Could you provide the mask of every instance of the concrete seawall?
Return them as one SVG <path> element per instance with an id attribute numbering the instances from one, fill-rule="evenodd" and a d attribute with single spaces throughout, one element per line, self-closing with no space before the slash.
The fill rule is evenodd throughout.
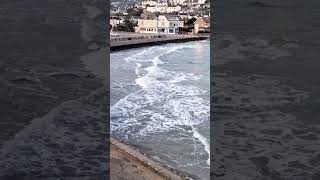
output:
<path id="1" fill-rule="evenodd" d="M 130 38 L 124 38 L 127 40 L 122 40 L 116 41 L 111 39 L 110 46 L 110 50 L 112 51 L 116 51 L 125 49 L 136 48 L 140 47 L 157 45 L 169 43 L 179 43 L 191 41 L 204 40 L 209 38 L 211 36 L 207 35 L 191 36 L 175 35 L 177 36 L 172 35 L 167 37 L 152 38 L 143 38 L 135 37 L 135 39 L 128 37 Z"/>
<path id="2" fill-rule="evenodd" d="M 119 141 L 114 138 L 110 138 L 110 147 L 111 167 L 110 171 L 111 179 L 125 179 L 138 180 L 142 179 L 159 180 L 184 180 L 185 178 L 177 174 L 180 174 L 172 170 L 159 163 L 152 160 L 145 155 L 131 147 Z"/>

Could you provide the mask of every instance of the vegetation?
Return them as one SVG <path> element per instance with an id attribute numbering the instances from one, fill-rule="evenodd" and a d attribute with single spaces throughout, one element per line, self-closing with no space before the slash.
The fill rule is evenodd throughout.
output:
<path id="1" fill-rule="evenodd" d="M 189 25 L 193 26 L 194 22 L 198 19 L 194 18 L 190 18 L 192 19 L 188 19 L 185 23 L 187 26 L 191 26 Z"/>
<path id="2" fill-rule="evenodd" d="M 182 33 L 186 33 L 191 32 L 189 28 L 185 27 L 179 27 L 179 32 Z"/>
<path id="3" fill-rule="evenodd" d="M 130 9 L 127 9 L 128 16 L 139 16 L 143 13 L 143 9 L 142 8 L 136 9 L 132 8 L 128 8 Z"/>
<path id="4" fill-rule="evenodd" d="M 180 31 L 187 32 L 192 32 L 194 28 L 194 22 L 198 19 L 194 18 L 190 18 L 192 19 L 187 19 L 185 20 L 185 24 L 184 28 L 181 28 Z"/>
<path id="5" fill-rule="evenodd" d="M 113 28 L 114 31 L 121 31 L 130 32 L 134 32 L 134 27 L 137 26 L 137 23 L 134 23 L 127 19 L 122 23 L 123 24 L 118 25 Z"/>

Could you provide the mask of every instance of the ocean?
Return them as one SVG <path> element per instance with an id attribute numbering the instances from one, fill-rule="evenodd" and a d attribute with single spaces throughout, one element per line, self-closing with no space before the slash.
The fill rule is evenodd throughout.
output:
<path id="1" fill-rule="evenodd" d="M 193 179 L 210 179 L 210 124 L 209 120 L 210 104 L 210 44 L 209 40 L 183 43 L 176 43 L 124 50 L 111 53 L 110 65 L 111 81 L 110 89 L 111 113 L 111 136 L 115 137 L 139 149 L 155 160 L 184 173 L 188 175 Z"/>

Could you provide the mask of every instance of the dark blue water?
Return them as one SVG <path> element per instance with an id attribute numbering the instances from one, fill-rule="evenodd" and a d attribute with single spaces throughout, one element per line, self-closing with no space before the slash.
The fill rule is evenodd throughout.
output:
<path id="1" fill-rule="evenodd" d="M 209 123 L 209 111 L 210 107 L 209 92 L 209 74 L 210 66 L 209 41 L 192 42 L 148 47 L 116 52 L 111 54 L 111 132 L 113 136 L 123 140 L 132 145 L 137 146 L 154 159 L 163 163 L 180 171 L 186 172 L 196 179 L 209 179 L 209 158 L 210 154 Z"/>

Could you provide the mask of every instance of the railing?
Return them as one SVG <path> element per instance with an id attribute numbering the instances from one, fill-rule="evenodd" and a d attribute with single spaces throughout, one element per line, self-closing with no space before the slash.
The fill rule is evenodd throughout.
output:
<path id="1" fill-rule="evenodd" d="M 150 39 L 148 40 L 155 39 L 168 38 L 177 39 L 181 39 L 197 37 L 208 37 L 211 35 L 209 34 L 161 34 L 143 33 L 124 32 L 116 32 L 114 31 L 111 33 L 116 34 L 120 36 L 110 36 L 110 42 L 131 41 L 129 40 L 145 40 Z M 121 35 L 122 33 L 122 37 Z M 124 36 L 126 37 L 123 37 Z"/>

